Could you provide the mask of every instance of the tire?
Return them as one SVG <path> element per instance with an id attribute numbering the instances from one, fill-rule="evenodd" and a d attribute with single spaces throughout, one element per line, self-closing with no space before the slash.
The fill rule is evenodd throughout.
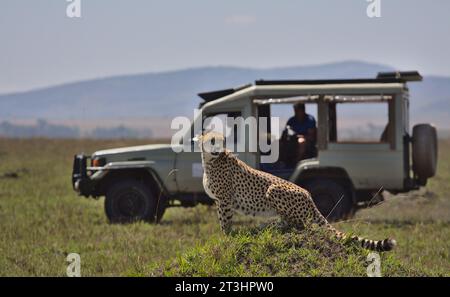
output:
<path id="1" fill-rule="evenodd" d="M 166 207 L 165 201 L 161 199 L 158 204 L 158 199 L 144 183 L 136 180 L 127 180 L 123 181 L 120 181 L 109 188 L 106 193 L 105 204 L 105 213 L 111 223 L 129 223 L 139 221 L 144 221 L 152 223 L 157 223 L 161 219 Z"/>
<path id="2" fill-rule="evenodd" d="M 316 206 L 322 214 L 329 221 L 336 221 L 352 217 L 355 211 L 350 189 L 346 189 L 339 183 L 333 180 L 327 179 L 315 179 L 306 183 L 304 187 L 310 192 Z"/>
<path id="3" fill-rule="evenodd" d="M 413 161 L 413 170 L 418 178 L 420 183 L 424 185 L 427 179 L 434 176 L 436 172 L 438 152 L 437 136 L 437 132 L 435 127 L 429 124 L 418 124 L 413 127 L 412 153 Z"/>

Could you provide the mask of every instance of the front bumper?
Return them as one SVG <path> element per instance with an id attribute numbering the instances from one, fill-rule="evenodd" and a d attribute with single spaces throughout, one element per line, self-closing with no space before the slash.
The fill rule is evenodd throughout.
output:
<path id="1" fill-rule="evenodd" d="M 94 198 L 102 195 L 98 189 L 101 182 L 109 172 L 113 171 L 130 170 L 151 169 L 155 162 L 151 161 L 120 161 L 107 163 L 106 165 L 97 167 L 89 166 L 86 164 L 90 163 L 90 157 L 80 154 L 74 156 L 72 179 L 72 185 L 74 190 L 81 195 L 86 197 L 93 196 Z"/>
<path id="2" fill-rule="evenodd" d="M 88 175 L 87 163 L 89 158 L 86 156 L 81 154 L 79 155 L 75 155 L 74 158 L 72 176 L 72 185 L 74 190 L 81 195 L 88 197 L 92 194 L 94 187 L 94 182 Z"/>

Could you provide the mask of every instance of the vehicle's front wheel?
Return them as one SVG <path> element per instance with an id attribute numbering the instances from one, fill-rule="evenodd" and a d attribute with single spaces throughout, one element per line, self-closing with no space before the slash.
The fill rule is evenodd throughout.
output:
<path id="1" fill-rule="evenodd" d="M 165 210 L 165 203 L 162 201 L 158 201 L 158 197 L 155 197 L 150 189 L 142 182 L 135 180 L 128 180 L 124 181 L 121 181 L 111 186 L 107 191 L 105 201 L 105 211 L 108 218 L 111 223 L 128 223 L 138 221 L 145 221 L 153 223 L 159 222 Z"/>
<path id="2" fill-rule="evenodd" d="M 327 179 L 315 179 L 306 183 L 304 186 L 310 193 L 317 207 L 324 217 L 325 217 L 330 221 L 336 221 L 353 216 L 355 210 L 350 192 L 349 190 L 344 188 L 341 184 L 333 180 Z"/>

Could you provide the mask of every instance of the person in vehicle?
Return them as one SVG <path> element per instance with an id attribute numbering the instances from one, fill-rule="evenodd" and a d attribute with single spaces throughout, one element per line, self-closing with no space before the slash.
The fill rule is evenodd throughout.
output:
<path id="1" fill-rule="evenodd" d="M 317 133 L 316 122 L 313 116 L 306 113 L 305 107 L 304 103 L 299 102 L 293 105 L 295 115 L 288 120 L 286 126 L 284 134 L 284 138 L 287 143 L 287 148 L 290 148 L 291 153 L 287 152 L 286 156 L 288 159 L 285 163 L 295 164 L 299 161 L 308 158 L 314 157 L 316 154 L 316 135 Z"/>

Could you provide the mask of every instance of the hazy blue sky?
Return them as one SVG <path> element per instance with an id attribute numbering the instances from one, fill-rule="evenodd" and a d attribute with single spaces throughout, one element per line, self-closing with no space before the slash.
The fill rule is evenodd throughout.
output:
<path id="1" fill-rule="evenodd" d="M 417 1 L 409 0 L 381 0 L 381 18 L 371 19 L 366 16 L 367 0 L 307 0 L 303 1 L 233 0 L 154 0 L 82 0 L 82 19 L 71 19 L 66 16 L 67 0 L 0 0 L 0 93 L 28 89 L 70 81 L 121 74 L 159 71 L 207 65 L 226 65 L 260 67 L 314 64 L 346 60 L 361 60 L 387 64 L 403 69 L 419 69 L 424 73 L 450 76 L 450 0 Z"/>

